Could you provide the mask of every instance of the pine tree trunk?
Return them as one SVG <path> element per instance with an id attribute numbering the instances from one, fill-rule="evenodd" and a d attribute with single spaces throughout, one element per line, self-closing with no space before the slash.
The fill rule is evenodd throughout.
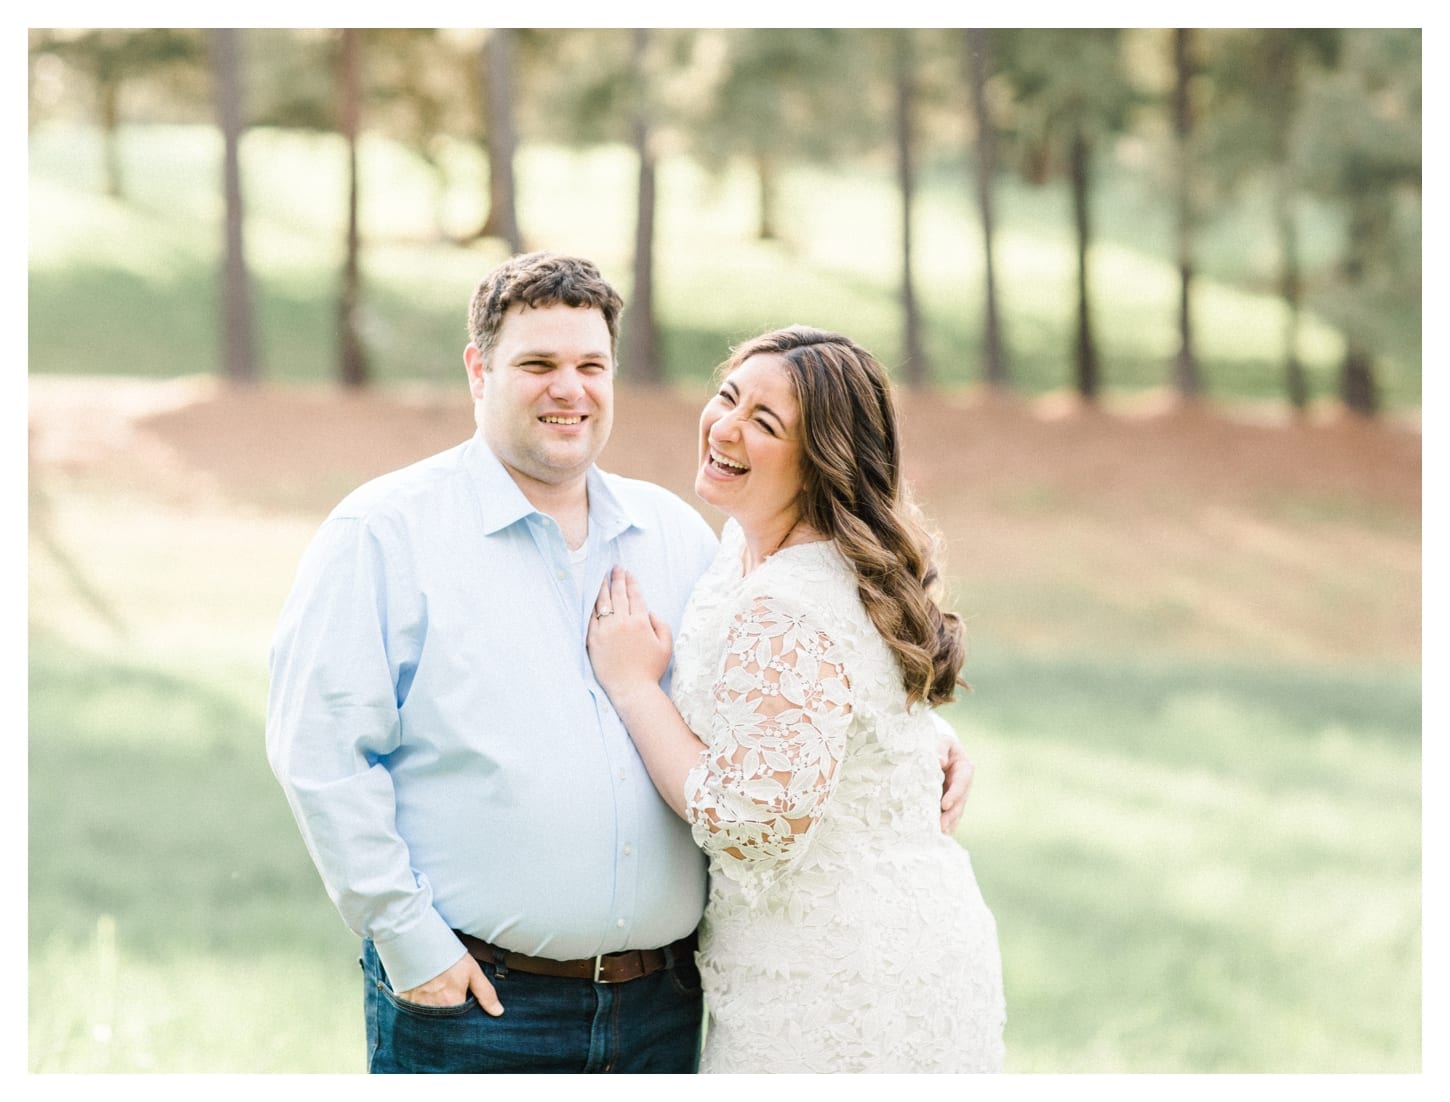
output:
<path id="1" fill-rule="evenodd" d="M 777 240 L 778 236 L 775 226 L 775 207 L 776 174 L 774 158 L 767 152 L 758 150 L 754 158 L 757 178 L 758 210 L 757 239 L 761 241 Z"/>
<path id="2" fill-rule="evenodd" d="M 244 384 L 255 384 L 259 375 L 255 352 L 250 284 L 244 249 L 244 210 L 240 182 L 239 147 L 244 125 L 242 98 L 239 31 L 235 29 L 214 29 L 210 32 L 218 119 L 224 142 L 224 254 L 221 284 L 222 329 L 221 340 L 224 375 L 230 380 Z"/>
<path id="3" fill-rule="evenodd" d="M 901 204 L 902 249 L 901 294 L 903 317 L 903 344 L 905 379 L 909 386 L 920 389 L 928 384 L 929 372 L 922 343 L 920 317 L 914 288 L 912 219 L 915 179 L 912 124 L 913 117 L 912 55 L 909 30 L 893 31 L 895 42 L 895 112 L 898 176 Z"/>
<path id="4" fill-rule="evenodd" d="M 1083 399 L 1094 402 L 1098 394 L 1100 382 L 1097 352 L 1092 329 L 1089 287 L 1088 257 L 1091 238 L 1090 209 L 1090 145 L 1078 122 L 1072 138 L 1070 152 L 1070 172 L 1077 245 L 1077 268 L 1078 302 L 1075 358 L 1077 390 Z"/>
<path id="5" fill-rule="evenodd" d="M 119 200 L 124 198 L 124 184 L 119 146 L 119 131 L 120 121 L 119 98 L 120 94 L 119 81 L 113 79 L 102 82 L 99 92 L 106 194 L 111 198 Z"/>
<path id="6" fill-rule="evenodd" d="M 1192 171 L 1190 148 L 1192 133 L 1192 115 L 1190 98 L 1191 64 L 1191 30 L 1177 28 L 1174 32 L 1175 80 L 1174 114 L 1177 143 L 1177 255 L 1180 279 L 1179 304 L 1179 348 L 1175 362 L 1175 385 L 1181 397 L 1190 401 L 1198 398 L 1202 385 L 1201 378 L 1193 347 L 1191 292 L 1194 273 Z"/>
<path id="7" fill-rule="evenodd" d="M 511 252 L 516 254 L 525 251 L 517 220 L 514 163 L 517 138 L 514 120 L 513 31 L 508 28 L 495 28 L 487 34 L 480 56 L 487 122 L 484 139 L 489 167 L 489 213 L 479 236 L 499 237 L 507 243 Z"/>
<path id="8" fill-rule="evenodd" d="M 1292 407 L 1301 414 L 1308 406 L 1308 390 L 1306 374 L 1298 354 L 1301 294 L 1297 224 L 1294 216 L 1292 184 L 1287 166 L 1281 164 L 1277 173 L 1275 200 L 1275 214 L 1280 258 L 1279 289 L 1286 311 L 1283 337 L 1284 353 L 1284 373 L 1287 396 Z"/>
<path id="9" fill-rule="evenodd" d="M 1365 417 L 1373 417 L 1378 411 L 1380 403 L 1378 389 L 1374 375 L 1373 360 L 1368 351 L 1352 343 L 1347 348 L 1341 375 L 1341 396 L 1344 403 L 1351 411 Z"/>
<path id="10" fill-rule="evenodd" d="M 1345 255 L 1342 267 L 1344 281 L 1354 294 L 1361 293 L 1373 256 L 1379 255 L 1386 223 L 1385 198 L 1381 195 L 1360 192 L 1352 198 Z M 1346 351 L 1341 372 L 1341 399 L 1351 411 L 1366 417 L 1373 416 L 1379 408 L 1379 394 L 1374 376 L 1373 355 L 1362 334 L 1352 330 L 1346 334 Z"/>
<path id="11" fill-rule="evenodd" d="M 1295 182 L 1291 162 L 1291 131 L 1297 96 L 1298 77 L 1292 31 L 1266 31 L 1273 54 L 1272 70 L 1275 83 L 1269 98 L 1276 167 L 1274 174 L 1274 212 L 1279 262 L 1279 291 L 1285 307 L 1283 338 L 1284 380 L 1288 401 L 1297 414 L 1307 410 L 1309 397 L 1306 374 L 1298 353 L 1302 293 L 1297 220 L 1295 214 Z"/>
<path id="12" fill-rule="evenodd" d="M 653 255 L 656 199 L 656 166 L 651 135 L 651 120 L 648 102 L 649 91 L 645 64 L 649 42 L 648 29 L 636 29 L 633 33 L 635 70 L 638 81 L 633 126 L 633 140 L 639 164 L 632 295 L 624 317 L 626 374 L 644 385 L 657 385 L 663 381 L 658 355 L 653 291 L 654 265 Z"/>
<path id="13" fill-rule="evenodd" d="M 339 346 L 339 378 L 348 387 L 362 387 L 369 382 L 369 371 L 364 347 L 358 329 L 357 318 L 360 290 L 358 182 L 358 133 L 361 94 L 359 30 L 342 29 L 339 56 L 339 115 L 340 129 L 346 143 L 348 162 L 347 224 L 342 285 L 338 308 Z"/>
<path id="14" fill-rule="evenodd" d="M 984 253 L 984 327 L 983 340 L 984 372 L 987 384 L 996 389 L 1005 388 L 1009 383 L 999 313 L 994 251 L 995 221 L 993 183 L 995 172 L 995 137 L 986 101 L 985 84 L 991 70 L 990 31 L 983 29 L 968 29 L 963 32 L 964 57 L 967 79 L 971 88 L 976 130 L 975 177 Z"/>

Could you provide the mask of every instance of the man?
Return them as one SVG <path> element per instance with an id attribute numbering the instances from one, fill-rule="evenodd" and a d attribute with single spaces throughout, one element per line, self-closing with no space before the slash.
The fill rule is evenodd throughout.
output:
<path id="1" fill-rule="evenodd" d="M 305 554 L 274 639 L 267 730 L 268 755 L 329 893 L 349 928 L 362 937 L 369 1071 L 694 1071 L 702 1011 L 692 942 L 705 897 L 705 864 L 686 827 L 661 801 L 589 664 L 584 642 L 593 601 L 610 566 L 624 564 L 639 578 L 658 614 L 677 630 L 690 590 L 715 553 L 715 536 L 694 509 L 659 487 L 603 473 L 593 465 L 610 434 L 620 298 L 587 260 L 536 253 L 513 258 L 489 274 L 474 293 L 465 363 L 479 431 L 467 443 L 366 484 L 335 508 Z M 970 765 L 959 754 L 944 804 L 944 829 L 955 823 L 970 780 Z"/>

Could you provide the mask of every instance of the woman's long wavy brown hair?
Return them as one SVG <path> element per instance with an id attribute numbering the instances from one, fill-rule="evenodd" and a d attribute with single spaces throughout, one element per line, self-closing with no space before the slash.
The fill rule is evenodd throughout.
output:
<path id="1" fill-rule="evenodd" d="M 869 353 L 841 334 L 800 326 L 765 333 L 736 348 L 721 370 L 727 374 L 753 355 L 776 354 L 785 362 L 799 409 L 804 454 L 801 520 L 833 540 L 857 573 L 859 595 L 870 618 L 898 660 L 909 705 L 923 699 L 934 706 L 954 699 L 965 657 L 961 619 L 939 605 L 940 584 L 935 541 L 901 483 L 898 422 L 889 378 L 881 364 Z"/>

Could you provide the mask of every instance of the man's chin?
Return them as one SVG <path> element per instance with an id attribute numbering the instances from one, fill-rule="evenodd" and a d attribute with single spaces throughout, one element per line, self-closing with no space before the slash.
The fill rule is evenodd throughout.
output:
<path id="1" fill-rule="evenodd" d="M 545 448 L 532 458 L 529 473 L 540 481 L 553 482 L 563 482 L 582 476 L 595 461 L 602 449 L 582 446 L 570 447 L 557 447 Z"/>

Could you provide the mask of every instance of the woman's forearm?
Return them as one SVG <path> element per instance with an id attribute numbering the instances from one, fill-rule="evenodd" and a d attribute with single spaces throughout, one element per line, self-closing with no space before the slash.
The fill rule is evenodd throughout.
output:
<path id="1" fill-rule="evenodd" d="M 683 819 L 687 819 L 684 788 L 686 776 L 698 763 L 705 746 L 684 722 L 675 706 L 657 683 L 640 686 L 611 699 L 639 753 L 657 790 L 673 811 Z"/>

